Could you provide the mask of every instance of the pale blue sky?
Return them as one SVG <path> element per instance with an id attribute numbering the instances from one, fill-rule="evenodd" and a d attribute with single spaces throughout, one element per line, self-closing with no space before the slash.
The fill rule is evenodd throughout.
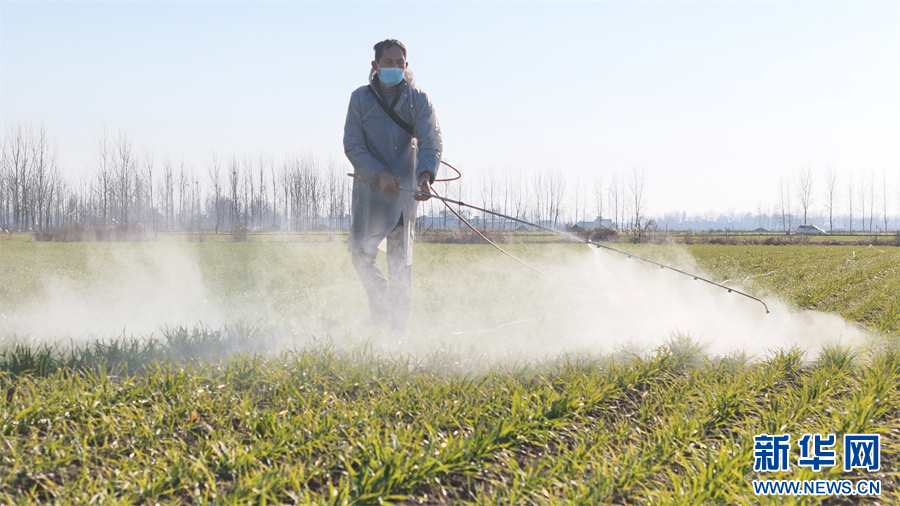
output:
<path id="1" fill-rule="evenodd" d="M 512 167 L 527 177 L 538 169 L 559 169 L 590 183 L 596 174 L 610 175 L 644 167 L 649 211 L 756 210 L 757 204 L 776 202 L 778 179 L 808 165 L 820 173 L 830 164 L 843 173 L 886 173 L 896 187 L 900 168 L 900 2 L 657 2 L 505 3 L 127 2 L 0 2 L 0 126 L 4 131 L 16 121 L 41 123 L 58 142 L 61 165 L 79 175 L 93 164 L 95 138 L 104 124 L 113 132 L 124 128 L 139 150 L 186 160 L 203 174 L 214 150 L 223 156 L 308 150 L 343 164 L 342 131 L 350 91 L 365 83 L 374 43 L 389 36 L 404 41 L 419 85 L 432 97 L 444 134 L 446 159 L 461 166 L 472 180 L 484 169 Z"/>

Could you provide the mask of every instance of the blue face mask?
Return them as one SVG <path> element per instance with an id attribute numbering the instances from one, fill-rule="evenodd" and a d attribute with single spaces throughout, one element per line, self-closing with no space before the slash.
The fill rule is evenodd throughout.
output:
<path id="1" fill-rule="evenodd" d="M 398 84 L 403 80 L 404 76 L 404 69 L 400 68 L 384 68 L 380 69 L 379 78 L 381 82 L 388 86 L 394 86 Z"/>

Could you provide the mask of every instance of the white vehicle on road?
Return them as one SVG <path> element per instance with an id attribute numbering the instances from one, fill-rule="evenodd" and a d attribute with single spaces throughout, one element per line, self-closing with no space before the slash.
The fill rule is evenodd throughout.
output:
<path id="1" fill-rule="evenodd" d="M 800 225 L 797 229 L 797 233 L 805 235 L 827 235 L 826 231 L 816 226 L 812 225 Z"/>

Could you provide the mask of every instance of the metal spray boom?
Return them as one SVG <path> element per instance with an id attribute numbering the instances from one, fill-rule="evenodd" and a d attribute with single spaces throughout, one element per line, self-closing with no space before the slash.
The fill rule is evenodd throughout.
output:
<path id="1" fill-rule="evenodd" d="M 726 290 L 730 293 L 734 293 L 761 303 L 764 307 L 768 315 L 770 312 L 765 302 L 761 299 L 746 293 L 691 273 L 621 250 L 566 232 L 541 225 L 469 204 L 461 201 L 422 191 L 415 189 L 398 186 L 400 190 L 419 195 L 438 199 L 447 204 L 453 204 L 486 213 L 513 221 L 571 239 L 577 242 L 582 242 L 600 248 L 611 251 L 658 266 L 662 269 L 667 269 Z M 364 181 L 368 180 L 351 173 L 347 175 Z"/>

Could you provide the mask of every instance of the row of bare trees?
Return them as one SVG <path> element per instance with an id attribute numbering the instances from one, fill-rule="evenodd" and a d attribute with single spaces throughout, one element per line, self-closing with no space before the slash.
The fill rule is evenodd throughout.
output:
<path id="1" fill-rule="evenodd" d="M 900 185 L 896 195 L 891 195 L 891 188 L 886 171 L 882 171 L 879 176 L 874 171 L 864 172 L 857 180 L 851 171 L 843 178 L 834 166 L 827 167 L 822 175 L 820 191 L 813 170 L 810 166 L 805 166 L 796 172 L 792 179 L 783 177 L 779 182 L 778 212 L 780 216 L 780 225 L 783 230 L 792 230 L 794 226 L 795 204 L 799 207 L 798 219 L 802 219 L 802 224 L 809 224 L 818 197 L 822 198 L 821 210 L 827 218 L 828 230 L 833 231 L 837 222 L 838 228 L 853 232 L 854 226 L 858 226 L 857 230 L 872 232 L 879 230 L 886 231 L 890 229 L 891 207 L 894 196 L 900 208 Z M 797 199 L 792 203 L 792 197 Z"/>
<path id="2" fill-rule="evenodd" d="M 122 131 L 113 134 L 103 127 L 96 138 L 94 163 L 80 180 L 71 182 L 62 177 L 54 145 L 43 128 L 18 123 L 0 137 L 0 226 L 6 230 L 45 230 L 73 223 L 99 229 L 137 226 L 150 231 L 220 231 L 237 229 L 282 230 L 342 229 L 348 227 L 351 179 L 344 175 L 348 170 L 347 163 L 323 162 L 311 154 L 286 156 L 278 160 L 270 155 L 224 157 L 214 154 L 204 169 L 137 151 L 131 138 Z M 574 205 L 570 205 L 567 179 L 561 170 L 546 170 L 527 177 L 508 168 L 503 174 L 490 168 L 455 182 L 436 186 L 441 193 L 510 216 L 555 227 L 607 217 L 616 228 L 631 227 L 644 221 L 644 170 L 634 169 L 624 177 L 613 175 L 608 187 L 601 176 L 594 181 L 593 189 L 579 180 L 574 187 Z M 433 199 L 422 214 L 433 217 L 428 226 L 447 229 L 461 225 L 439 201 Z M 514 225 L 488 213 L 469 213 L 479 227 L 491 229 L 507 228 Z"/>
<path id="3" fill-rule="evenodd" d="M 602 222 L 618 229 L 629 229 L 643 226 L 646 222 L 645 174 L 643 168 L 635 168 L 623 175 L 614 172 L 608 186 L 602 175 L 596 176 L 590 184 L 578 177 L 570 189 L 570 181 L 561 170 L 544 170 L 526 176 L 511 167 L 499 172 L 496 168 L 487 168 L 450 183 L 439 183 L 435 186 L 439 194 L 475 205 L 489 211 L 551 227 L 560 227 L 572 224 L 595 224 Z M 518 226 L 502 218 L 487 212 L 470 212 L 463 210 L 466 217 L 474 220 L 480 228 L 495 230 Z M 436 218 L 438 228 L 449 228 L 463 225 L 452 220 L 452 215 L 441 202 L 430 201 L 423 214 Z"/>
<path id="4" fill-rule="evenodd" d="M 232 156 L 224 159 L 214 154 L 205 174 L 182 162 L 174 163 L 168 158 L 159 161 L 150 155 L 137 153 L 129 136 L 122 132 L 112 136 L 104 128 L 97 137 L 95 162 L 86 176 L 74 184 L 65 180 L 57 163 L 56 150 L 44 129 L 20 124 L 8 130 L 0 140 L 0 225 L 8 231 L 44 230 L 71 224 L 97 228 L 138 227 L 154 231 L 214 231 L 239 229 L 304 230 L 347 227 L 350 179 L 341 175 L 334 163 L 323 164 L 312 155 L 291 155 L 276 163 L 274 158 L 262 155 L 257 158 Z"/>
<path id="5" fill-rule="evenodd" d="M 65 179 L 57 162 L 56 148 L 44 128 L 17 123 L 0 137 L 0 227 L 6 230 L 43 230 L 74 223 L 99 229 L 135 225 L 151 231 L 293 230 L 342 229 L 349 225 L 351 179 L 344 175 L 350 170 L 347 162 L 323 161 L 311 154 L 288 155 L 279 159 L 268 155 L 224 157 L 214 154 L 203 169 L 137 151 L 130 137 L 123 132 L 113 134 L 102 128 L 96 139 L 94 161 L 86 175 L 76 182 Z M 435 185 L 440 194 L 519 219 L 556 227 L 577 223 L 604 223 L 616 229 L 640 229 L 648 224 L 645 169 L 635 167 L 626 172 L 595 176 L 592 181 L 571 180 L 560 170 L 548 170 L 525 175 L 511 168 L 502 171 L 490 168 L 467 172 L 464 179 Z M 760 203 L 757 215 L 788 231 L 824 212 L 829 229 L 889 230 L 892 202 L 900 203 L 900 186 L 893 198 L 887 174 L 842 175 L 831 166 L 817 177 L 811 167 L 803 167 L 792 176 L 780 179 L 777 203 L 766 213 Z M 433 198 L 423 208 L 425 226 L 444 229 L 462 226 L 440 202 Z M 506 229 L 518 225 L 495 215 L 462 210 L 481 229 Z"/>
<path id="6" fill-rule="evenodd" d="M 4 136 L 0 158 L 0 203 L 3 215 L 2 221 L 18 229 L 48 227 L 54 223 L 54 219 L 61 211 L 62 195 L 67 192 L 56 162 L 55 149 L 51 144 L 43 128 L 35 129 L 28 126 L 19 125 Z"/>

